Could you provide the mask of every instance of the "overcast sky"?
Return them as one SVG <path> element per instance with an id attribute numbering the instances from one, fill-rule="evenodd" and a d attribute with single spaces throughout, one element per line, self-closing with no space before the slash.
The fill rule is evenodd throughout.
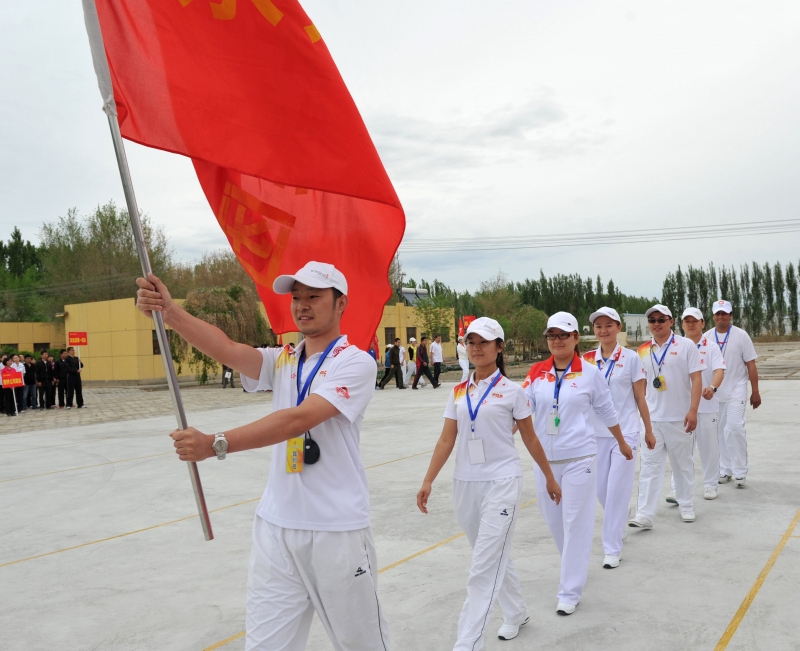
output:
<path id="1" fill-rule="evenodd" d="M 380 2 L 373 0 L 307 0 L 302 3 L 323 36 L 365 120 L 407 213 L 407 239 L 547 234 L 797 218 L 800 204 L 800 2 L 678 1 L 655 3 L 571 0 Z M 95 80 L 79 2 L 28 0 L 4 7 L 0 30 L 0 240 L 17 224 L 26 239 L 38 241 L 38 228 L 74 207 L 85 214 L 110 199 L 125 204 Z M 660 296 L 662 276 L 679 265 L 736 264 L 755 259 L 798 263 L 800 233 L 739 238 L 523 251 L 404 255 L 406 273 L 470 290 L 502 268 L 512 279 L 572 272 L 612 279 L 627 293 Z M 227 246 L 187 159 L 127 143 L 139 207 L 165 228 L 180 259 L 197 259 L 205 250 Z"/>

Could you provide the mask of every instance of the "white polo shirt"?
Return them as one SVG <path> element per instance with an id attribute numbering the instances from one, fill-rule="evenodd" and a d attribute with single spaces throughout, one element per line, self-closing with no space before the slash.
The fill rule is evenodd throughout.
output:
<path id="1" fill-rule="evenodd" d="M 559 394 L 558 411 L 560 422 L 557 435 L 547 434 L 547 415 L 553 412 L 554 393 L 556 378 L 553 368 L 553 357 L 532 366 L 522 386 L 535 413 L 534 426 L 549 461 L 559 461 L 594 455 L 597 453 L 597 443 L 590 415 L 593 410 L 606 428 L 619 423 L 610 392 L 602 375 L 595 366 L 586 363 L 576 354 L 573 359 L 569 373 L 565 374 Z"/>
<path id="2" fill-rule="evenodd" d="M 526 418 L 532 413 L 528 400 L 522 388 L 503 376 L 492 389 L 484 402 L 480 405 L 475 422 L 475 437 L 483 441 L 485 463 L 472 464 L 469 457 L 468 440 L 472 437 L 470 416 L 466 396 L 468 390 L 474 412 L 479 401 L 500 372 L 499 369 L 488 378 L 480 381 L 476 386 L 473 373 L 468 381 L 458 385 L 451 391 L 444 414 L 445 418 L 457 421 L 458 433 L 454 478 L 463 481 L 491 481 L 522 476 L 522 468 L 512 432 L 514 421 Z"/>
<path id="3" fill-rule="evenodd" d="M 747 332 L 736 326 L 732 326 L 726 343 L 725 340 L 725 333 L 715 333 L 715 327 L 704 334 L 708 339 L 710 344 L 720 348 L 726 364 L 725 380 L 717 393 L 717 397 L 720 402 L 725 402 L 733 400 L 747 400 L 747 385 L 749 378 L 746 363 L 757 359 L 757 355 L 752 341 Z M 718 340 L 721 346 L 716 345 Z"/>
<path id="4" fill-rule="evenodd" d="M 320 531 L 352 531 L 370 526 L 370 510 L 367 478 L 359 453 L 360 427 L 367 406 L 374 392 L 377 368 L 374 359 L 348 342 L 346 336 L 342 336 L 322 364 L 311 385 L 309 393 L 320 396 L 339 409 L 339 414 L 311 429 L 311 436 L 319 444 L 321 455 L 317 464 L 306 465 L 301 473 L 287 473 L 286 468 L 287 445 L 285 441 L 273 446 L 271 466 L 267 486 L 257 509 L 257 515 L 268 522 L 286 528 Z M 300 352 L 304 349 L 305 341 L 301 341 L 293 351 L 288 345 L 282 349 L 258 349 L 264 358 L 258 380 L 241 375 L 242 386 L 247 392 L 273 390 L 273 411 L 294 407 L 297 403 L 297 371 Z M 316 353 L 304 361 L 302 384 L 313 370 L 322 353 Z"/>
<path id="5" fill-rule="evenodd" d="M 435 341 L 431 343 L 430 351 L 431 351 L 432 362 L 435 363 L 439 362 L 439 363 L 443 362 L 443 357 L 442 348 L 441 344 L 440 344 Z"/>
<path id="6" fill-rule="evenodd" d="M 622 433 L 632 445 L 638 442 L 640 430 L 640 417 L 634 393 L 634 383 L 646 381 L 646 374 L 642 363 L 637 353 L 617 344 L 613 352 L 606 362 L 602 357 L 601 348 L 585 353 L 582 358 L 587 362 L 597 367 L 610 390 L 614 406 L 617 412 Z M 596 436 L 609 437 L 614 436 L 593 411 L 591 420 Z"/>
<path id="7" fill-rule="evenodd" d="M 459 342 L 457 345 L 457 356 L 459 361 L 468 361 L 468 355 L 467 350 L 465 345 Z"/>
<path id="8" fill-rule="evenodd" d="M 675 334 L 670 348 L 666 353 L 659 373 L 657 361 L 661 359 L 663 351 L 652 339 L 639 347 L 638 352 L 646 373 L 647 383 L 646 398 L 652 422 L 683 422 L 691 406 L 691 382 L 690 373 L 702 371 L 704 367 L 700 362 L 700 357 L 696 345 L 691 340 Z M 659 391 L 653 385 L 653 380 L 660 375 L 664 377 L 667 390 Z M 664 346 L 669 345 L 669 338 Z"/>
<path id="9" fill-rule="evenodd" d="M 400 345 L 399 350 L 399 361 L 402 366 L 405 363 L 406 359 L 406 349 Z"/>
<path id="10" fill-rule="evenodd" d="M 704 388 L 712 384 L 714 370 L 726 370 L 726 363 L 716 343 L 713 339 L 709 342 L 707 335 L 703 335 L 699 344 L 696 344 L 700 358 L 700 362 L 703 367 L 702 376 L 702 384 Z M 698 413 L 715 413 L 719 412 L 719 401 L 717 395 L 719 391 L 709 401 L 701 397 Z M 727 381 L 727 376 L 720 387 Z"/>

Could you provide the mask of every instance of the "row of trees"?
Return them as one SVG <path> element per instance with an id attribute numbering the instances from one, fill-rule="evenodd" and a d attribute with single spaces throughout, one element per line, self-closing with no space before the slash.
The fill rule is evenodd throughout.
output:
<path id="1" fill-rule="evenodd" d="M 734 322 L 754 336 L 765 334 L 778 336 L 798 332 L 798 272 L 791 261 L 784 267 L 778 261 L 774 264 L 753 262 L 751 266 L 745 263 L 738 268 L 721 266 L 718 270 L 712 263 L 706 268 L 689 266 L 684 272 L 679 265 L 677 271 L 668 274 L 663 283 L 661 302 L 672 310 L 673 314 L 680 315 L 687 306 L 697 307 L 702 311 L 707 322 L 711 322 L 711 309 L 713 302 L 721 297 L 732 302 Z"/>

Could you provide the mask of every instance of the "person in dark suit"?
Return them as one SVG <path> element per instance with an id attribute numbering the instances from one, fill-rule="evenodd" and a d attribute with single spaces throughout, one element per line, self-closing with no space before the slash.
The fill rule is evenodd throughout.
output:
<path id="1" fill-rule="evenodd" d="M 55 385 L 57 388 L 59 408 L 64 408 L 66 403 L 65 398 L 67 390 L 68 372 L 67 357 L 67 353 L 66 349 L 60 349 L 60 358 L 54 362 L 54 373 Z"/>
<path id="2" fill-rule="evenodd" d="M 82 393 L 81 371 L 84 366 L 80 360 L 74 356 L 74 347 L 68 347 L 66 361 L 68 371 L 67 376 L 67 409 L 71 409 L 73 402 L 73 395 L 77 403 L 77 408 L 83 408 L 84 404 Z"/>
<path id="3" fill-rule="evenodd" d="M 35 365 L 33 357 L 26 354 L 24 364 L 24 378 L 23 403 L 25 408 L 38 409 L 36 380 L 35 375 Z"/>
<path id="4" fill-rule="evenodd" d="M 40 360 L 36 362 L 36 383 L 39 399 L 39 404 L 41 409 L 48 409 L 55 408 L 55 389 L 56 379 L 55 368 L 47 350 L 43 350 L 41 354 Z"/>
<path id="5" fill-rule="evenodd" d="M 427 348 L 428 336 L 423 336 L 417 349 L 418 369 L 412 388 L 413 389 L 418 389 L 417 384 L 423 374 L 427 377 L 434 389 L 439 387 L 441 385 L 435 382 L 430 370 L 430 363 Z"/>
<path id="6" fill-rule="evenodd" d="M 379 387 L 382 391 L 392 376 L 395 378 L 398 389 L 406 389 L 403 383 L 403 371 L 400 358 L 400 339 L 396 338 L 393 345 L 389 350 L 389 360 L 390 366 L 380 383 Z"/>

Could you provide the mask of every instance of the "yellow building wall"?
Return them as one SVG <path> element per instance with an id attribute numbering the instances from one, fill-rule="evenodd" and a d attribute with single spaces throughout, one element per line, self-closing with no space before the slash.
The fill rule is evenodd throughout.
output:
<path id="1" fill-rule="evenodd" d="M 395 336 L 400 338 L 402 346 L 406 347 L 408 343 L 407 328 L 416 328 L 416 339 L 419 344 L 424 328 L 416 312 L 415 308 L 401 303 L 384 306 L 383 314 L 377 334 L 381 348 L 384 351 L 388 342 L 386 328 L 395 328 Z M 457 334 L 454 330 L 455 318 L 454 310 L 450 310 L 453 315 L 450 337 L 450 341 L 442 343 L 443 354 L 445 358 L 456 358 L 456 352 Z M 431 337 L 435 333 L 428 333 Z"/>
<path id="2" fill-rule="evenodd" d="M 0 345 L 15 345 L 19 351 L 34 351 L 34 344 L 48 344 L 48 347 L 62 347 L 66 339 L 62 324 L 30 322 L 1 322 L 0 327 Z"/>

